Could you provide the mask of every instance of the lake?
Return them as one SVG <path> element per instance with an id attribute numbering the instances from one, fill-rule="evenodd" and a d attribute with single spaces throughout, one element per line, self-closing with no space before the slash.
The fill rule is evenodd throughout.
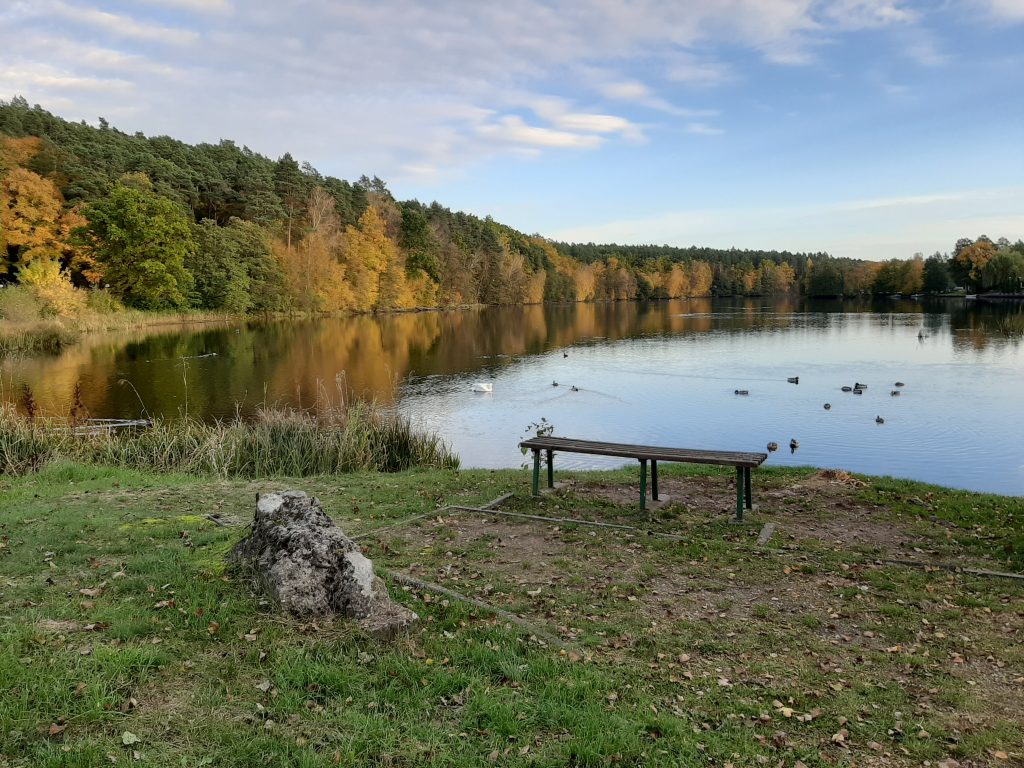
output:
<path id="1" fill-rule="evenodd" d="M 760 299 L 697 299 L 666 302 L 553 305 L 251 323 L 240 326 L 181 328 L 92 336 L 58 356 L 17 357 L 0 360 L 0 397 L 14 401 L 27 383 L 44 411 L 66 413 L 77 381 L 92 417 L 135 417 L 152 414 L 223 418 L 251 414 L 263 404 L 311 405 L 319 392 L 348 391 L 400 409 L 418 424 L 443 434 L 469 467 L 516 467 L 524 461 L 516 445 L 531 423 L 547 418 L 557 435 L 696 448 L 762 451 L 770 440 L 781 445 L 767 465 L 811 465 L 915 479 L 969 489 L 1024 496 L 1024 304 L 986 304 L 961 300 L 845 302 Z M 557 463 L 566 468 L 615 466 L 618 461 L 567 455 Z M 841 385 L 868 384 L 863 395 L 841 392 Z M 491 394 L 472 393 L 474 382 L 491 383 Z M 890 394 L 897 380 L 906 383 L 896 398 Z M 801 444 L 794 454 L 787 447 L 792 437 Z"/>

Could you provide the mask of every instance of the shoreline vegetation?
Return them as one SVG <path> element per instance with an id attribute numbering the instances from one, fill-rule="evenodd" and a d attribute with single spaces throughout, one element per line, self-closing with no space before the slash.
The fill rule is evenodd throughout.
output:
<path id="1" fill-rule="evenodd" d="M 313 409 L 263 408 L 250 420 L 204 421 L 184 415 L 175 419 L 151 418 L 149 426 L 101 429 L 77 417 L 83 409 L 73 404 L 68 419 L 42 418 L 36 412 L 32 392 L 26 389 L 22 396 L 23 415 L 10 403 L 0 405 L 0 474 L 16 475 L 34 471 L 56 460 L 113 466 L 127 470 L 170 473 L 177 472 L 228 478 L 299 477 L 367 471 L 394 472 L 415 468 L 457 469 L 460 461 L 441 437 L 414 429 L 408 418 L 369 402 L 334 403 L 322 391 Z"/>
<path id="2" fill-rule="evenodd" d="M 230 325 L 255 320 L 271 321 L 326 317 L 351 317 L 367 314 L 381 315 L 426 312 L 466 311 L 491 306 L 484 304 L 466 304 L 453 306 L 396 308 L 359 312 L 355 310 L 270 312 L 257 315 L 193 310 L 174 312 L 155 312 L 125 309 L 104 313 L 83 313 L 70 317 L 45 317 L 38 313 L 31 319 L 10 320 L 0 315 L 0 356 L 22 353 L 31 354 L 46 353 L 55 354 L 76 343 L 85 335 L 119 331 L 172 326 L 184 328 L 195 325 Z M 979 294 L 968 297 L 962 293 L 929 294 L 929 298 L 953 298 L 983 301 L 1024 301 L 1024 294 Z M 0 295 L 0 314 L 4 305 L 4 295 Z M 18 288 L 8 288 L 8 297 Z M 686 299 L 707 297 L 677 297 Z"/>
<path id="3" fill-rule="evenodd" d="M 0 285 L 0 317 L 10 328 L 56 318 L 69 320 L 39 333 L 5 333 L 7 348 L 38 349 L 62 344 L 77 322 L 104 324 L 97 315 L 120 315 L 123 308 L 157 313 L 196 311 L 238 316 L 285 312 L 365 312 L 466 306 L 767 295 L 847 296 L 940 293 L 958 286 L 970 292 L 1020 292 L 1024 286 L 1024 241 L 983 236 L 959 239 L 950 253 L 880 261 L 773 250 L 558 242 L 434 203 L 396 200 L 382 179 L 363 176 L 353 183 L 324 174 L 286 154 L 274 161 L 230 141 L 192 146 L 171 138 L 122 133 L 101 119 L 98 127 L 66 121 L 18 97 L 0 104 Z"/>

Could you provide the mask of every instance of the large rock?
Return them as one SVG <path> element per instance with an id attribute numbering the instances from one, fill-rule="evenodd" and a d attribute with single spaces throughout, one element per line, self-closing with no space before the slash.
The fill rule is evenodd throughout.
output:
<path id="1" fill-rule="evenodd" d="M 412 624 L 418 618 L 415 613 L 391 601 L 384 583 L 374 574 L 372 562 L 362 555 L 357 545 L 342 532 L 322 509 L 318 500 L 300 491 L 259 494 L 255 515 L 249 535 L 237 544 L 229 555 L 229 559 L 250 572 L 282 608 L 297 617 L 316 617 L 337 614 L 357 619 L 369 633 L 379 637 L 391 636 Z"/>

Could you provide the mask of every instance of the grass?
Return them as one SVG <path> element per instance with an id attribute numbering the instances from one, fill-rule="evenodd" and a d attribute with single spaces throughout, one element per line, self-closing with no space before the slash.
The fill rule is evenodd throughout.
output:
<path id="1" fill-rule="evenodd" d="M 85 306 L 69 316 L 54 316 L 45 310 L 44 305 L 22 286 L 8 286 L 0 290 L 0 356 L 14 354 L 56 353 L 80 340 L 83 335 L 91 333 L 168 325 L 183 325 L 199 323 L 224 323 L 237 322 L 240 318 L 226 313 L 206 311 L 170 312 L 152 312 L 126 308 L 104 290 L 91 290 L 86 292 L 88 298 Z"/>
<path id="2" fill-rule="evenodd" d="M 458 459 L 439 436 L 415 431 L 407 418 L 365 402 L 336 407 L 322 398 L 315 411 L 264 409 L 251 421 L 206 422 L 187 417 L 173 420 L 158 419 L 149 427 L 105 431 L 86 435 L 70 421 L 44 421 L 20 415 L 11 405 L 0 405 L 0 471 L 13 475 L 34 470 L 57 459 L 160 472 L 181 472 L 227 477 L 255 478 L 282 475 L 296 477 L 367 470 L 394 472 L 418 466 L 457 468 Z"/>
<path id="3" fill-rule="evenodd" d="M 563 493 L 534 501 L 526 472 L 436 469 L 262 480 L 145 472 L 57 461 L 20 477 L 0 477 L 0 765 L 19 766 L 181 766 L 778 765 L 920 765 L 952 758 L 978 766 L 1017 765 L 1024 755 L 1024 586 L 1017 582 L 894 567 L 815 529 L 840 513 L 834 501 L 860 505 L 848 522 L 862 527 L 867 510 L 895 535 L 911 535 L 925 557 L 1006 568 L 1006 557 L 994 537 L 1017 521 L 1018 500 L 971 495 L 883 479 L 859 478 L 866 485 L 826 485 L 809 469 L 759 472 L 757 491 L 763 506 L 745 527 L 726 523 L 731 496 L 729 473 L 693 468 L 665 469 L 662 483 L 684 502 L 648 518 L 603 496 L 636 479 L 630 472 L 578 473 Z M 202 516 L 214 512 L 249 518 L 257 491 L 296 486 L 314 494 L 349 534 L 378 530 L 363 542 L 379 568 L 404 570 L 511 611 L 568 643 L 560 651 L 468 604 L 390 584 L 392 595 L 422 616 L 414 632 L 390 644 L 373 643 L 344 621 L 299 622 L 280 616 L 221 564 L 242 529 L 217 527 Z M 681 542 L 628 531 L 462 515 L 409 520 L 446 504 L 475 505 L 512 490 L 517 494 L 503 509 L 549 516 L 591 518 L 684 535 Z M 752 543 L 764 519 L 777 520 L 782 532 L 766 550 Z M 928 495 L 933 509 L 924 515 L 909 499 Z M 784 502 L 793 496 L 811 500 L 805 512 Z"/>

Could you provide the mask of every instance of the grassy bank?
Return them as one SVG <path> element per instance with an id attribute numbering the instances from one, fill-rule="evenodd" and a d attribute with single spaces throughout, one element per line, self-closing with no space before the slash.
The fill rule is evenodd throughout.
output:
<path id="1" fill-rule="evenodd" d="M 662 486 L 678 502 L 645 518 L 634 508 L 635 472 L 565 474 L 569 485 L 555 496 L 531 500 L 526 472 L 426 470 L 254 481 L 134 471 L 56 462 L 38 472 L 0 480 L 0 766 L 85 766 L 134 763 L 157 766 L 678 765 L 938 765 L 950 758 L 972 766 L 1013 766 L 1024 758 L 1024 585 L 1017 581 L 896 565 L 897 560 L 1005 570 L 1022 565 L 1013 540 L 1023 529 L 1020 500 L 964 493 L 904 482 L 798 470 L 760 471 L 755 489 L 760 507 L 743 527 L 726 522 L 733 498 L 730 473 L 684 467 L 663 469 Z M 375 644 L 343 621 L 299 622 L 280 616 L 222 566 L 223 555 L 244 530 L 218 526 L 203 515 L 251 517 L 256 491 L 289 487 L 315 493 L 346 532 L 371 534 L 361 540 L 378 567 L 413 574 L 512 612 L 566 645 L 561 649 L 464 602 L 390 584 L 392 594 L 423 617 L 415 631 L 391 644 Z M 679 538 L 569 523 L 435 511 L 441 504 L 478 504 L 511 490 L 517 494 L 501 508 L 515 513 L 616 523 Z M 765 547 L 757 546 L 756 535 L 767 520 L 780 527 Z"/>
<path id="2" fill-rule="evenodd" d="M 175 312 L 147 312 L 125 308 L 101 291 L 89 292 L 89 302 L 73 314 L 57 317 L 45 311 L 42 304 L 21 287 L 6 287 L 0 291 L 0 355 L 19 353 L 55 353 L 75 343 L 85 334 L 171 325 L 179 325 L 238 322 L 239 318 L 226 313 L 203 311 Z"/>

